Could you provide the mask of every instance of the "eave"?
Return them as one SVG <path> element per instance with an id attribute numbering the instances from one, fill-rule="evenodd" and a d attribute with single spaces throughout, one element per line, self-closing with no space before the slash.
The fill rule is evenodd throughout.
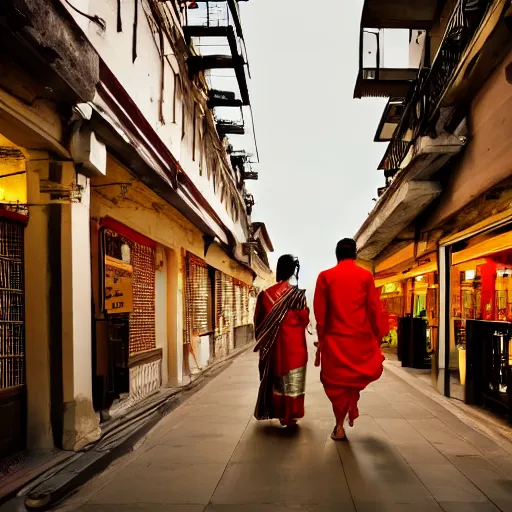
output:
<path id="1" fill-rule="evenodd" d="M 358 249 L 358 257 L 367 260 L 372 260 L 408 225 L 436 198 L 440 195 L 442 189 L 439 183 L 423 181 L 409 181 L 394 189 L 390 188 L 377 204 L 374 210 L 355 237 Z"/>
<path id="2" fill-rule="evenodd" d="M 414 2 L 409 0 L 365 0 L 362 14 L 361 23 L 362 27 L 371 28 L 418 29 L 426 29 L 430 28 L 437 17 L 445 0 L 418 0 Z"/>

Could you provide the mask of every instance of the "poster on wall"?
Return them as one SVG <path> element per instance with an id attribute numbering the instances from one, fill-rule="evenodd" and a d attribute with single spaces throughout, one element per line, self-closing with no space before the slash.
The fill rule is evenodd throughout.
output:
<path id="1" fill-rule="evenodd" d="M 105 311 L 110 314 L 131 313 L 133 310 L 133 267 L 129 264 L 123 262 L 112 257 L 106 256 L 105 261 Z"/>

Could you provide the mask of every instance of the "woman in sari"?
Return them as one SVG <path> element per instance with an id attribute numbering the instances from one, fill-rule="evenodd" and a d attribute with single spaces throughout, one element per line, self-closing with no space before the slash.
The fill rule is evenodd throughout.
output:
<path id="1" fill-rule="evenodd" d="M 291 427 L 296 425 L 297 420 L 304 416 L 304 403 L 306 368 L 308 358 L 305 331 L 309 323 L 309 314 L 304 291 L 295 286 L 290 285 L 289 281 L 295 275 L 298 281 L 299 261 L 289 254 L 279 257 L 276 274 L 277 283 L 260 294 L 257 301 L 255 313 L 255 331 L 257 343 L 254 352 L 259 351 L 260 388 L 254 416 L 259 420 L 278 418 L 283 426 Z"/>

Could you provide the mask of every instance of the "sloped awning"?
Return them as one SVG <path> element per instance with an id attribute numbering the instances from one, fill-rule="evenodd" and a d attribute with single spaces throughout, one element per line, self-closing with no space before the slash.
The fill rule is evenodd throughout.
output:
<path id="1" fill-rule="evenodd" d="M 367 260 L 372 260 L 405 228 L 436 198 L 440 195 L 442 189 L 439 183 L 424 181 L 411 181 L 404 183 L 395 182 L 386 193 L 381 198 L 372 212 L 355 237 L 358 249 L 358 257 Z"/>
<path id="2" fill-rule="evenodd" d="M 375 281 L 376 286 L 379 287 L 389 284 L 402 281 L 410 278 L 414 278 L 422 275 L 427 274 L 438 271 L 437 257 L 435 253 L 429 256 L 430 257 L 428 262 L 414 267 L 405 272 L 395 274 L 395 275 L 380 279 L 377 277 Z"/>

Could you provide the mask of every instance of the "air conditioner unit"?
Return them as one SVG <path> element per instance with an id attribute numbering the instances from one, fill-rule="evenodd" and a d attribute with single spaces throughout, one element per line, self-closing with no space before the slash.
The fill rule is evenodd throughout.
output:
<path id="1" fill-rule="evenodd" d="M 87 175 L 106 175 L 107 161 L 107 152 L 105 144 L 97 140 L 95 133 L 90 129 L 86 127 L 82 127 L 74 132 L 71 138 L 70 147 L 70 152 L 75 164 L 82 166 L 81 172 Z"/>

